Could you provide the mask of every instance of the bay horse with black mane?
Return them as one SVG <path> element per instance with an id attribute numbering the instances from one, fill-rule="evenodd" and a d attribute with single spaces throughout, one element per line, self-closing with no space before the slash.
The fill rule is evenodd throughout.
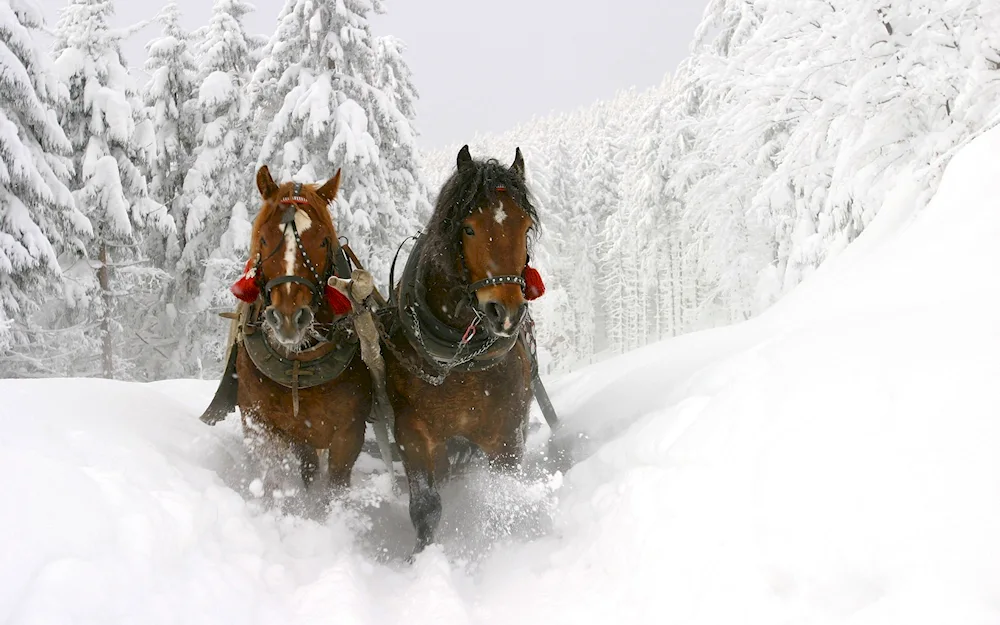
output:
<path id="1" fill-rule="evenodd" d="M 438 483 L 447 470 L 447 443 L 459 436 L 484 451 L 492 467 L 507 470 L 518 468 L 524 454 L 532 389 L 533 346 L 527 331 L 527 302 L 544 291 L 536 272 L 528 265 L 529 235 L 540 226 L 525 183 L 523 158 L 519 149 L 510 168 L 494 160 L 473 160 L 466 145 L 458 154 L 456 171 L 443 186 L 429 224 L 414 246 L 397 288 L 390 326 L 385 335 L 388 392 L 395 414 L 395 436 L 406 472 L 410 495 L 409 513 L 417 534 L 416 552 L 432 542 L 442 509 Z"/>
<path id="2" fill-rule="evenodd" d="M 231 291 L 245 303 L 221 387 L 202 420 L 211 424 L 225 417 L 238 403 L 246 436 L 267 471 L 294 453 L 300 463 L 302 479 L 308 487 L 318 470 L 318 450 L 328 449 L 329 479 L 334 486 L 348 487 L 353 467 L 363 445 L 366 422 L 372 407 L 372 383 L 349 319 L 350 301 L 327 285 L 330 276 L 350 278 L 350 264 L 341 247 L 327 205 L 335 199 L 340 184 L 340 172 L 320 187 L 289 182 L 279 185 L 274 182 L 266 165 L 259 169 L 256 180 L 263 204 L 252 228 L 250 256 L 243 275 Z"/>

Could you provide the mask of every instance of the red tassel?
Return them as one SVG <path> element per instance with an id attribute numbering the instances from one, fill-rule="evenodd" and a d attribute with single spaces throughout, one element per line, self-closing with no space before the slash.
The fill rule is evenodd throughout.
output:
<path id="1" fill-rule="evenodd" d="M 545 292 L 545 287 L 538 271 L 530 266 L 526 265 L 523 273 L 523 277 L 525 281 L 525 299 L 530 301 L 541 297 Z"/>
<path id="2" fill-rule="evenodd" d="M 348 297 L 330 285 L 325 285 L 325 295 L 330 306 L 335 315 L 343 315 L 352 311 L 352 305 Z"/>
<path id="3" fill-rule="evenodd" d="M 256 278 L 257 270 L 252 264 L 255 260 L 250 258 L 247 262 L 243 273 L 239 280 L 232 285 L 230 289 L 234 296 L 247 303 L 252 303 L 256 301 L 260 293 L 260 289 Z"/>

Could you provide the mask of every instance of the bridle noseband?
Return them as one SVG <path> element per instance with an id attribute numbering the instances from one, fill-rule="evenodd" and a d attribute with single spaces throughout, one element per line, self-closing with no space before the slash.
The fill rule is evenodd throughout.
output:
<path id="1" fill-rule="evenodd" d="M 491 277 L 471 283 L 466 288 L 470 294 L 475 294 L 475 292 L 483 288 L 504 284 L 516 284 L 520 286 L 522 290 L 526 288 L 525 280 L 520 275 L 504 275 Z"/>

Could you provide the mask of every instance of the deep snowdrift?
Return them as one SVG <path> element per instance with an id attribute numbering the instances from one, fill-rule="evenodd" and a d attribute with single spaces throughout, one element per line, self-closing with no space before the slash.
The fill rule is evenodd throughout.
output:
<path id="1" fill-rule="evenodd" d="M 245 491 L 254 466 L 247 462 L 235 419 L 209 429 L 195 419 L 213 389 L 209 383 L 188 381 L 139 385 L 90 380 L 1 381 L 0 393 L 0 621 L 8 623 L 437 623 L 907 623 L 997 623 L 1000 619 L 1000 223 L 1000 131 L 992 131 L 957 155 L 930 207 L 915 216 L 906 180 L 862 238 L 767 314 L 748 323 L 668 341 L 553 381 L 550 389 L 566 423 L 558 438 L 577 461 L 564 477 L 533 474 L 518 480 L 474 474 L 446 489 L 443 540 L 407 567 L 400 559 L 412 542 L 404 501 L 392 497 L 373 460 L 362 461 L 350 498 L 323 512 L 308 494 L 297 497 L 298 513 L 263 510 Z M 544 427 L 533 439 L 532 467 L 543 469 Z"/>

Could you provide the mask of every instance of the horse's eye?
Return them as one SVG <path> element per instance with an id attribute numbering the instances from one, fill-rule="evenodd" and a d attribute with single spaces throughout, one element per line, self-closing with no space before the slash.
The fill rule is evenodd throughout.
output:
<path id="1" fill-rule="evenodd" d="M 465 234 L 469 235 L 470 236 L 474 236 L 475 232 L 473 228 L 469 226 L 465 226 L 464 229 Z"/>

